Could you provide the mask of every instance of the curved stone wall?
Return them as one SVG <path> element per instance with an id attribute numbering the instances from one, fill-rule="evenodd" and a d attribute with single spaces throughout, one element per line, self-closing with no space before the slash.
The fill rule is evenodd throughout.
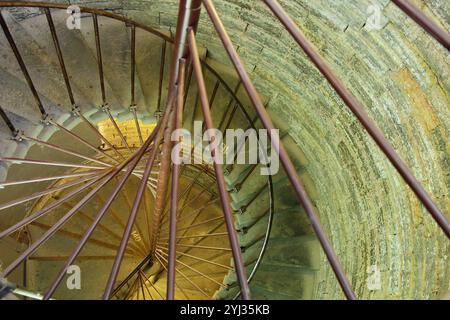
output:
<path id="1" fill-rule="evenodd" d="M 359 298 L 378 299 L 437 298 L 449 290 L 450 274 L 448 259 L 450 243 L 380 151 L 329 85 L 261 2 L 256 0 L 215 0 L 215 4 L 256 85 L 267 101 L 269 110 L 288 126 L 290 134 L 304 153 L 308 164 L 306 170 L 313 180 L 319 196 L 314 204 Z M 450 90 L 449 69 L 450 57 L 448 52 L 389 1 L 313 0 L 286 0 L 280 2 L 300 25 L 303 31 L 359 100 L 443 211 L 449 211 L 449 94 Z M 70 1 L 105 8 L 112 8 L 138 21 L 174 31 L 178 0 L 128 1 Z M 314 298 L 344 298 L 327 261 L 322 256 L 322 263 L 315 289 Z M 207 18 L 203 12 L 198 33 L 199 42 L 207 48 L 210 58 L 226 64 L 228 60 Z M 450 30 L 450 6 L 445 0 L 415 1 L 416 4 L 446 30 Z M 380 30 L 368 30 L 368 19 L 371 15 L 367 10 L 374 3 L 382 8 Z M 381 273 L 380 289 L 366 285 L 372 268 Z"/>

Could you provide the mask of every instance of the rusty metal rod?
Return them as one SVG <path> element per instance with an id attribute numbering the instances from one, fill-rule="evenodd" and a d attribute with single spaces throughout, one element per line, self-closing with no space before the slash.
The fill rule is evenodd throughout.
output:
<path id="1" fill-rule="evenodd" d="M 214 279 L 210 277 L 206 274 L 188 265 L 177 259 L 176 260 L 177 262 L 186 268 L 187 268 L 191 271 L 203 277 L 204 278 L 209 280 L 219 286 L 223 288 L 227 288 L 226 287 L 223 283 L 221 283 Z M 164 250 L 158 249 L 157 250 L 158 252 L 166 257 L 168 257 L 168 254 L 163 251 Z"/>
<path id="2" fill-rule="evenodd" d="M 75 260 L 101 221 L 132 173 L 134 169 L 144 154 L 149 145 L 153 142 L 158 130 L 158 126 L 152 133 L 140 150 L 131 157 L 133 160 L 128 166 L 125 174 L 121 178 L 114 190 L 110 195 L 108 199 L 95 217 L 93 222 L 85 233 L 75 249 L 60 271 L 59 273 L 44 296 L 44 300 L 49 299 L 53 294 L 64 277 L 67 269 Z"/>
<path id="3" fill-rule="evenodd" d="M 361 104 L 350 92 L 343 83 L 337 76 L 316 49 L 307 39 L 299 28 L 279 4 L 276 0 L 263 0 L 311 60 L 339 95 L 386 156 L 429 212 L 433 218 L 442 229 L 449 239 L 450 237 L 450 223 L 425 190 L 385 137 L 381 131 L 369 117 Z"/>
<path id="4" fill-rule="evenodd" d="M 149 255 L 142 260 L 136 268 L 134 268 L 132 272 L 118 285 L 116 287 L 113 291 L 111 295 L 111 296 L 115 296 L 132 278 L 139 270 L 150 263 L 152 257 Z"/>
<path id="5" fill-rule="evenodd" d="M 186 236 L 179 236 L 175 238 L 178 239 L 183 239 L 200 238 L 212 236 L 210 237 L 217 237 L 226 236 L 229 234 L 226 232 L 222 232 L 218 233 L 213 233 L 201 234 Z M 170 238 L 166 237 L 163 237 L 159 239 L 162 241 L 167 240 Z"/>
<path id="6" fill-rule="evenodd" d="M 99 223 L 97 227 L 100 230 L 104 232 L 119 241 L 121 240 L 121 237 L 113 231 L 107 227 L 106 227 L 101 223 Z M 83 219 L 89 223 L 93 223 L 94 219 L 90 216 L 82 211 L 79 211 L 78 214 L 81 219 Z M 143 248 L 139 247 L 133 243 L 130 243 L 129 246 L 135 253 L 140 254 L 138 253 L 145 255 L 146 253 L 141 249 Z M 70 209 L 72 205 L 64 202 L 63 206 Z"/>
<path id="7" fill-rule="evenodd" d="M 211 95 L 210 101 L 210 105 L 211 111 L 214 105 L 215 100 L 220 84 L 220 80 L 217 80 L 213 89 L 213 91 Z"/>
<path id="8" fill-rule="evenodd" d="M 102 248 L 117 250 L 117 245 L 112 244 L 109 242 L 104 241 L 93 238 L 90 238 L 89 241 L 93 244 Z M 58 230 L 57 229 L 56 233 L 59 234 L 68 239 L 72 239 L 79 240 L 82 238 L 82 235 L 78 233 L 69 231 L 62 228 Z M 35 221 L 30 224 L 31 226 L 39 228 L 46 231 L 48 230 L 53 226 Z M 136 251 L 130 248 L 127 253 L 127 254 L 132 255 L 136 255 Z"/>
<path id="9" fill-rule="evenodd" d="M 86 176 L 90 176 L 94 175 L 99 172 L 101 171 L 99 170 L 94 170 L 96 171 L 91 171 L 80 173 L 76 173 L 70 174 L 60 175 L 45 177 L 39 177 L 28 179 L 22 180 L 6 181 L 0 182 L 0 189 L 8 186 L 12 186 L 26 184 L 44 182 L 48 181 L 64 179 L 69 178 L 76 178 Z"/>
<path id="10" fill-rule="evenodd" d="M 29 74 L 20 52 L 17 47 L 8 27 L 4 19 L 3 14 L 0 10 L 0 24 L 2 28 L 6 38 L 14 54 L 22 72 L 25 79 L 39 109 L 43 117 L 47 114 L 44 108 L 40 97 Z"/>
<path id="11" fill-rule="evenodd" d="M 109 107 L 107 107 L 107 106 L 103 108 L 104 112 L 106 112 L 109 118 L 115 129 L 119 135 L 125 147 L 130 151 L 131 151 L 127 141 L 121 130 L 111 113 Z"/>
<path id="12" fill-rule="evenodd" d="M 231 248 L 217 247 L 210 246 L 194 245 L 182 244 L 178 244 L 178 246 L 182 247 L 186 247 L 196 249 L 212 250 L 221 251 L 229 251 L 233 250 Z"/>
<path id="13" fill-rule="evenodd" d="M 138 273 L 140 286 L 142 295 L 143 296 L 143 300 L 147 300 L 146 299 L 144 288 L 144 283 L 142 279 L 142 277 L 140 273 Z"/>
<path id="14" fill-rule="evenodd" d="M 88 177 L 83 177 L 79 179 L 74 180 L 52 188 L 37 192 L 27 196 L 22 197 L 6 203 L 2 203 L 0 206 L 0 210 L 3 210 L 29 201 L 57 191 L 65 189 L 95 178 L 97 176 L 86 176 Z"/>
<path id="15" fill-rule="evenodd" d="M 150 285 L 160 297 L 163 301 L 164 299 L 164 298 L 156 288 L 151 281 L 142 270 L 138 271 L 141 273 Z M 187 299 L 187 296 L 186 297 Z"/>
<path id="16" fill-rule="evenodd" d="M 129 238 L 131 234 L 132 228 L 135 222 L 137 215 L 141 202 L 142 196 L 145 191 L 147 187 L 146 181 L 150 173 L 150 170 L 153 164 L 154 159 L 156 155 L 156 149 L 152 149 L 152 157 L 150 157 L 147 163 L 147 167 L 142 180 L 138 189 L 133 207 L 131 212 L 125 229 L 123 234 L 121 243 L 116 255 L 107 284 L 105 291 L 103 295 L 103 299 L 109 299 L 111 295 L 113 288 L 114 284 L 116 280 L 124 254 Z"/>
<path id="17" fill-rule="evenodd" d="M 229 102 L 224 112 L 221 120 L 219 124 L 218 128 L 221 129 L 227 117 L 228 113 L 230 109 L 233 104 L 233 101 L 235 101 L 235 98 L 241 86 L 242 82 L 239 80 L 233 92 L 234 95 L 231 97 Z M 235 112 L 236 112 L 238 105 L 239 104 L 235 102 L 234 105 L 234 109 L 233 107 L 232 112 L 230 115 L 230 119 L 233 117 Z M 229 127 L 231 120 L 230 120 L 226 127 L 227 128 Z M 222 130 L 225 131 L 227 130 Z"/>
<path id="18" fill-rule="evenodd" d="M 55 121 L 51 119 L 48 119 L 47 121 L 75 139 L 92 150 L 103 155 L 113 161 L 117 164 L 120 162 L 102 150 L 97 147 L 96 147 L 86 140 L 63 126 L 59 124 Z"/>
<path id="19" fill-rule="evenodd" d="M 146 290 L 148 295 L 150 296 L 151 300 L 155 300 L 152 295 L 147 285 L 146 284 L 146 277 L 145 277 L 141 274 L 143 273 L 140 269 L 139 274 L 142 280 L 142 283 Z"/>
<path id="20" fill-rule="evenodd" d="M 448 50 L 450 51 L 450 36 L 448 32 L 439 26 L 412 3 L 406 0 L 393 0 L 394 3 L 412 19 L 438 41 Z"/>
<path id="21" fill-rule="evenodd" d="M 66 87 L 71 105 L 75 107 L 75 101 L 68 74 L 67 71 L 64 60 L 59 41 L 56 31 L 54 23 L 52 17 L 51 12 L 49 8 L 44 8 L 44 10 L 47 20 L 52 37 L 54 45 L 56 51 L 63 77 Z"/>
<path id="22" fill-rule="evenodd" d="M 295 168 L 282 144 L 279 144 L 279 156 L 282 164 L 297 194 L 299 201 L 303 206 L 307 215 L 318 238 L 345 294 L 348 299 L 355 299 L 356 297 L 343 269 L 321 224 L 312 202 L 299 178 Z M 264 126 L 269 132 L 272 144 L 277 144 L 273 131 L 275 128 L 266 110 L 258 93 L 246 71 L 244 66 L 239 57 L 211 1 L 209 0 L 202 0 L 207 12 L 236 70 L 239 75 L 256 111 Z"/>
<path id="23" fill-rule="evenodd" d="M 180 154 L 176 154 L 175 157 L 172 170 L 172 180 L 170 198 L 170 209 L 169 236 L 168 263 L 167 286 L 167 300 L 173 300 L 175 293 L 175 277 L 176 255 L 176 241 L 177 223 L 178 201 L 178 195 L 181 165 L 180 163 L 181 159 Z M 174 130 L 182 129 L 183 117 L 183 113 L 185 77 L 186 61 L 185 59 L 180 59 L 179 64 L 180 64 L 178 76 L 177 90 L 176 109 Z M 179 141 L 174 143 L 174 147 L 183 142 Z"/>
<path id="24" fill-rule="evenodd" d="M 208 294 L 202 289 L 194 282 L 181 271 L 177 268 L 176 271 L 178 273 L 188 282 L 197 290 L 207 297 L 210 298 Z M 161 254 L 160 255 L 159 251 L 155 251 L 156 255 L 155 256 L 161 264 L 162 265 L 163 265 L 163 261 L 162 263 L 161 259 L 165 261 L 165 263 L 167 263 L 167 259 Z"/>
<path id="25" fill-rule="evenodd" d="M 71 155 L 77 157 L 103 165 L 106 167 L 111 167 L 112 165 L 108 163 L 102 161 L 88 156 L 85 156 L 77 152 L 69 150 L 65 148 L 34 138 L 25 135 L 21 135 L 17 138 L 34 142 L 35 143 L 55 150 Z"/>
<path id="26" fill-rule="evenodd" d="M 54 224 L 51 227 L 42 237 L 31 245 L 15 260 L 3 271 L 0 277 L 5 277 L 11 273 L 15 269 L 27 258 L 32 254 L 45 242 L 61 228 L 71 217 L 75 215 L 78 210 L 91 199 L 107 184 L 118 174 L 121 172 L 123 168 L 129 164 L 136 156 L 136 154 L 126 160 L 119 166 L 113 169 L 107 171 L 105 175 L 100 176 L 100 183 L 77 203 L 74 207 L 70 210 L 59 220 Z M 96 181 L 94 179 L 94 184 Z"/>
<path id="27" fill-rule="evenodd" d="M 84 123 L 87 124 L 90 129 L 99 136 L 101 140 L 105 142 L 121 159 L 125 159 L 123 155 L 117 150 L 109 140 L 105 138 L 93 124 L 78 110 L 76 109 L 74 109 L 74 113 L 81 118 Z"/>
<path id="28" fill-rule="evenodd" d="M 144 249 L 144 255 L 145 257 L 148 253 L 149 249 L 149 244 L 145 243 L 144 238 L 144 233 L 141 228 L 139 224 L 140 223 L 136 223 L 136 232 L 140 235 L 139 236 L 143 241 L 139 243 L 141 243 Z M 128 190 L 124 190 L 124 191 L 122 194 L 124 198 L 128 208 L 131 211 L 133 207 L 133 205 L 130 199 L 128 194 Z M 123 222 L 122 227 L 125 228 L 126 226 L 125 222 L 124 224 Z M 136 240 L 134 239 L 136 238 L 132 237 L 133 240 Z M 132 231 L 133 234 L 135 231 Z M 141 178 L 142 180 L 142 175 Z M 144 194 L 145 196 L 145 191 Z"/>
<path id="29" fill-rule="evenodd" d="M 3 119 L 5 123 L 8 127 L 13 135 L 15 135 L 17 132 L 17 130 L 5 112 L 1 106 L 0 107 L 0 117 Z"/>
<path id="30" fill-rule="evenodd" d="M 232 211 L 229 196 L 226 189 L 226 185 L 222 166 L 216 157 L 217 151 L 217 146 L 210 152 L 213 159 L 221 203 L 227 228 L 230 245 L 232 249 L 237 277 L 240 284 L 242 295 L 244 300 L 250 299 L 250 292 L 246 277 L 246 273 L 240 249 L 239 243 L 234 225 Z M 206 90 L 205 82 L 203 77 L 202 70 L 195 38 L 194 30 L 189 27 L 188 34 L 188 41 L 191 52 L 191 56 L 195 74 L 199 89 L 202 110 L 209 136 L 209 140 L 210 144 L 216 140 L 215 134 L 210 129 L 214 128 Z"/>
<path id="31" fill-rule="evenodd" d="M 188 62 L 189 52 L 189 47 L 187 43 L 187 28 L 190 27 L 195 31 L 197 30 L 201 9 L 201 0 L 180 0 L 176 32 L 174 44 L 173 57 L 170 73 L 169 86 L 169 92 L 172 91 L 178 78 L 179 66 L 178 62 L 181 58 L 185 58 Z"/>
<path id="32" fill-rule="evenodd" d="M 29 159 L 18 158 L 6 157 L 0 157 L 0 161 L 10 162 L 13 164 L 33 164 L 38 165 L 53 166 L 62 167 L 81 168 L 98 170 L 105 169 L 105 167 L 88 165 L 72 163 L 60 162 L 55 162 L 43 160 Z"/>
<path id="33" fill-rule="evenodd" d="M 137 115 L 136 106 L 131 106 L 130 109 L 133 115 L 134 120 L 136 129 L 137 131 L 140 143 L 141 146 L 144 143 L 142 134 L 139 122 Z"/>
<path id="34" fill-rule="evenodd" d="M 94 29 L 95 41 L 96 45 L 96 49 L 98 68 L 99 77 L 102 100 L 102 105 L 105 106 L 106 104 L 106 98 L 105 87 L 104 78 L 103 63 L 102 58 L 101 43 L 100 39 L 98 22 L 98 18 L 96 13 L 92 14 Z"/>
<path id="35" fill-rule="evenodd" d="M 168 121 L 162 138 L 164 142 L 161 151 L 161 164 L 157 183 L 155 201 L 152 220 L 151 232 L 151 253 L 154 253 L 155 249 L 156 240 L 159 235 L 159 231 L 161 226 L 161 217 L 165 207 L 166 201 L 166 197 L 170 175 L 171 158 L 172 143 L 171 138 L 172 130 L 173 130 L 175 114 L 173 106 L 176 96 L 176 91 L 172 91 L 170 95 L 169 102 L 166 108 L 166 113 L 169 113 Z M 176 90 L 176 87 L 172 88 Z"/>
<path id="36" fill-rule="evenodd" d="M 68 256 L 35 256 L 37 257 L 32 257 L 28 258 L 31 260 L 40 261 L 53 261 L 51 262 L 58 261 L 65 261 L 70 257 Z M 102 260 L 113 260 L 114 256 L 103 255 L 95 256 L 91 256 L 87 255 L 89 256 L 78 256 L 78 261 Z"/>
<path id="37" fill-rule="evenodd" d="M 177 228 L 177 231 L 188 230 L 201 226 L 208 224 L 215 221 L 219 221 L 219 220 L 223 219 L 223 216 L 219 216 L 219 217 L 212 218 L 195 224 L 190 225 L 186 227 L 181 228 Z"/>
<path id="38" fill-rule="evenodd" d="M 161 106 L 162 94 L 164 75 L 165 66 L 166 54 L 166 50 L 167 42 L 164 40 L 162 44 L 161 55 L 160 69 L 159 78 L 158 97 L 157 104 L 157 113 L 161 112 Z"/>
<path id="39" fill-rule="evenodd" d="M 80 208 L 87 202 L 105 185 L 117 174 L 121 171 L 116 169 L 111 173 L 109 173 L 105 179 L 93 190 L 84 197 L 68 212 L 59 220 L 54 224 L 51 227 L 44 235 L 28 247 L 25 251 L 20 254 L 18 258 L 11 263 L 7 268 L 5 268 L 0 277 L 6 277 L 13 271 L 27 258 L 32 254 L 45 242 L 52 236 L 74 215 L 75 215 L 79 208 Z"/>
<path id="40" fill-rule="evenodd" d="M 124 230 L 121 243 L 112 267 L 103 296 L 104 300 L 110 299 L 113 291 L 113 287 L 118 275 L 128 241 L 140 207 L 143 194 L 147 186 L 147 182 L 151 172 L 157 152 L 160 141 L 161 134 L 160 132 L 164 129 L 169 117 L 169 108 L 167 108 L 164 117 L 159 125 L 157 136 L 154 143 L 155 147 L 150 150 L 151 154 L 147 161 L 145 170 L 141 182 L 137 191 L 134 203 L 128 219 L 127 224 Z"/>
<path id="41" fill-rule="evenodd" d="M 202 257 L 195 256 L 185 253 L 182 251 L 177 251 L 177 254 L 181 256 L 185 256 L 193 259 L 196 260 L 210 264 L 221 267 L 228 270 L 232 270 L 233 268 L 227 265 L 224 265 L 216 262 L 201 258 Z M 158 245 L 157 247 L 162 250 L 167 251 L 169 250 L 164 247 L 165 246 Z"/>
<path id="42" fill-rule="evenodd" d="M 27 217 L 10 227 L 0 233 L 0 240 L 10 235 L 18 230 L 23 227 L 29 224 L 57 207 L 61 204 L 77 195 L 86 190 L 93 185 L 105 177 L 110 171 L 108 170 L 85 185 L 80 187 L 64 196 L 63 197 L 37 212 Z"/>
<path id="43" fill-rule="evenodd" d="M 185 108 L 187 100 L 187 99 L 189 92 L 191 86 L 190 85 L 192 79 L 193 73 L 193 69 L 190 65 L 189 69 L 186 84 L 186 88 L 183 103 L 183 108 Z"/>
<path id="44" fill-rule="evenodd" d="M 80 6 L 80 11 L 83 13 L 88 13 L 95 14 L 101 16 L 124 22 L 128 24 L 132 24 L 141 29 L 151 33 L 169 42 L 173 41 L 171 37 L 168 36 L 164 33 L 140 23 L 138 23 L 123 16 L 112 13 L 112 12 L 95 8 L 91 8 Z M 35 7 L 40 8 L 44 7 L 49 8 L 66 10 L 71 4 L 42 2 L 20 1 L 0 1 L 0 7 Z"/>
<path id="45" fill-rule="evenodd" d="M 174 98 L 171 94 L 163 116 L 158 125 L 160 127 L 157 138 L 155 139 L 154 148 L 152 149 L 150 157 L 148 157 L 146 167 L 143 175 L 142 182 L 139 188 L 141 188 L 145 183 L 144 177 L 148 171 L 147 180 L 150 175 L 152 167 L 154 163 L 156 156 L 156 152 L 159 151 L 159 145 L 161 141 L 162 137 L 162 132 L 166 132 L 165 131 L 171 112 L 171 106 Z M 154 253 L 150 253 L 133 272 L 117 287 L 113 291 L 113 286 L 119 270 L 121 257 L 123 251 L 124 250 L 120 249 L 116 256 L 116 260 L 114 263 L 103 297 L 103 299 L 109 299 L 113 295 L 117 293 L 124 284 L 128 281 L 128 277 L 131 279 L 132 275 L 143 265 L 148 261 L 152 259 Z M 124 229 L 124 236 L 122 240 L 125 244 L 129 240 L 124 238 L 130 235 L 127 229 L 131 227 L 126 226 Z M 135 224 L 131 219 L 136 219 L 130 213 L 128 224 Z M 134 205 L 138 205 L 136 201 Z M 135 200 L 137 200 L 138 193 Z"/>
<path id="46" fill-rule="evenodd" d="M 134 25 L 131 25 L 131 44 L 130 42 L 131 50 L 130 55 L 132 56 L 130 57 L 131 63 L 131 75 L 130 84 L 131 84 L 130 88 L 131 92 L 130 91 L 131 101 L 130 106 L 134 106 L 135 104 L 135 79 L 136 67 L 135 63 L 136 59 L 136 30 Z"/>

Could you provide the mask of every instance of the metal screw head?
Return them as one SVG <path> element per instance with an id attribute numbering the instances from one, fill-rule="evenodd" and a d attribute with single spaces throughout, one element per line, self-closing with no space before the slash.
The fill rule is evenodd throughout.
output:
<path id="1" fill-rule="evenodd" d="M 155 118 L 160 119 L 162 116 L 162 112 L 158 110 L 158 111 L 155 112 L 154 115 Z"/>
<path id="2" fill-rule="evenodd" d="M 71 112 L 73 116 L 77 117 L 80 116 L 81 111 L 79 107 L 77 105 L 73 105 L 72 108 Z"/>

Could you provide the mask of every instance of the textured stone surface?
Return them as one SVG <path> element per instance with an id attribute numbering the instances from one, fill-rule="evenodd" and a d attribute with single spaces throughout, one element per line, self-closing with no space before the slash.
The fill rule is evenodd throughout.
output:
<path id="1" fill-rule="evenodd" d="M 285 123 L 291 136 L 302 151 L 307 161 L 306 170 L 318 195 L 315 201 L 322 222 L 359 297 L 364 298 L 437 298 L 449 289 L 450 266 L 448 262 L 449 242 L 393 168 L 331 88 L 260 1 L 236 0 L 214 2 L 257 87 L 269 102 L 269 111 Z M 365 108 L 443 211 L 447 213 L 449 205 L 449 111 L 449 54 L 442 47 L 389 1 L 354 1 L 346 0 L 326 1 L 287 0 L 280 2 L 299 24 L 301 28 Z M 178 0 L 128 1 L 70 1 L 105 8 L 112 8 L 138 21 L 173 31 L 176 21 Z M 342 293 L 326 261 L 323 257 L 312 297 L 319 298 L 343 298 Z M 199 42 L 207 47 L 210 59 L 226 63 L 228 59 L 203 12 L 198 35 Z M 446 29 L 450 29 L 450 7 L 446 0 L 415 1 L 425 12 Z M 379 3 L 383 8 L 384 27 L 377 31 L 368 31 L 363 27 L 368 17 L 366 11 L 371 2 Z M 371 292 L 366 285 L 368 267 L 376 265 L 381 272 L 381 290 Z"/>

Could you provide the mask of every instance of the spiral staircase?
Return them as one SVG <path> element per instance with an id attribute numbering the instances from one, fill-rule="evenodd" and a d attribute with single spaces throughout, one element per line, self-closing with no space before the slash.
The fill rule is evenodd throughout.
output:
<path id="1" fill-rule="evenodd" d="M 108 299 L 159 300 L 167 298 L 172 185 L 167 176 L 167 159 L 164 149 L 167 137 L 148 139 L 170 127 L 171 76 L 177 50 L 176 33 L 154 29 L 105 10 L 82 7 L 80 29 L 68 27 L 68 5 L 0 2 L 2 29 L 0 36 L 0 103 L 3 121 L 0 127 L 0 226 L 1 270 L 10 283 L 17 285 L 16 296 L 20 298 L 101 299 L 111 280 L 111 274 L 123 244 L 123 256 L 108 295 Z M 223 166 L 227 193 L 233 213 L 234 227 L 252 299 L 311 299 L 320 280 L 317 273 L 321 263 L 321 245 L 285 170 L 271 176 L 260 175 L 261 165 L 231 164 Z M 181 165 L 179 183 L 176 238 L 175 299 L 240 299 L 240 287 L 224 215 L 214 167 L 209 164 Z M 239 77 L 227 71 L 229 66 L 209 57 L 207 48 L 199 48 L 199 54 L 213 122 L 220 130 L 235 129 L 264 128 Z M 280 137 L 313 204 L 317 196 L 315 184 L 305 168 L 309 163 L 282 120 L 271 114 L 275 126 L 280 129 Z M 183 105 L 183 128 L 193 132 L 195 121 L 203 121 L 201 93 L 193 65 L 189 64 L 186 71 Z M 103 207 L 107 209 L 70 264 L 81 269 L 81 288 L 73 289 L 66 285 L 68 261 Z M 131 167 L 131 162 L 142 149 L 139 160 Z M 147 161 L 153 161 L 149 173 Z M 128 240 L 125 232 L 131 226 Z M 135 211 L 135 221 L 129 219 Z"/>

